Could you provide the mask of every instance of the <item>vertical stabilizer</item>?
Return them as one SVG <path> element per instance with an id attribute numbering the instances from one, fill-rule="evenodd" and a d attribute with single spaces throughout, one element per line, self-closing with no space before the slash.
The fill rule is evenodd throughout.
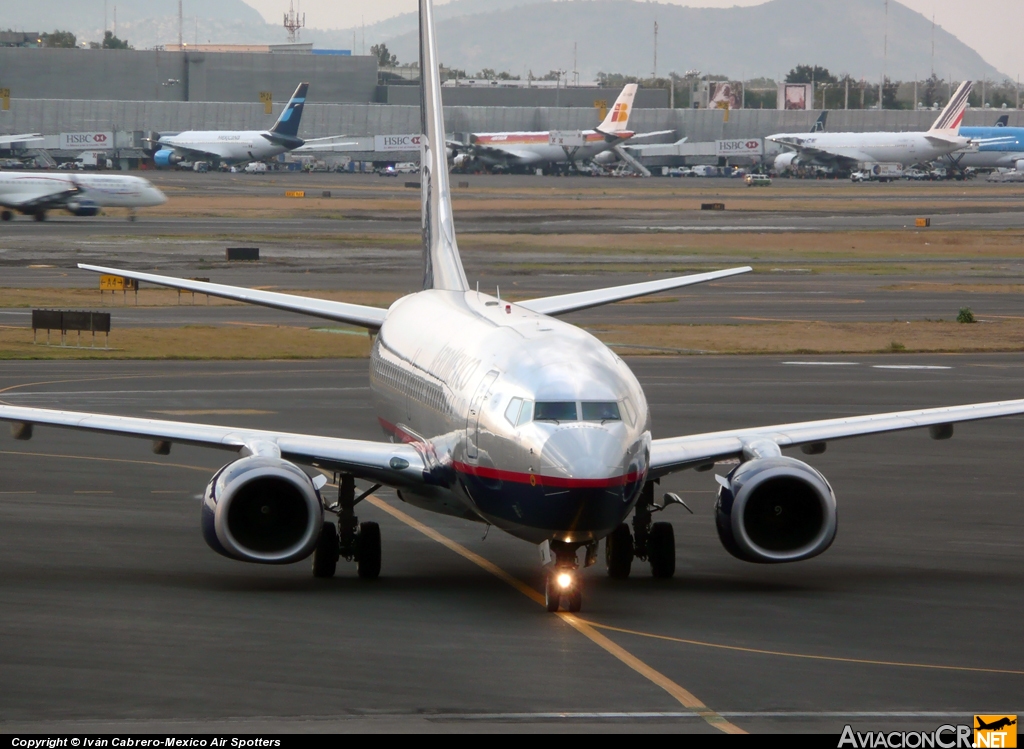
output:
<path id="1" fill-rule="evenodd" d="M 973 85 L 973 81 L 964 81 L 957 89 L 928 132 L 933 135 L 957 135 L 959 130 Z"/>
<path id="2" fill-rule="evenodd" d="M 628 123 L 638 85 L 632 83 L 626 85 L 607 114 L 602 123 L 598 126 L 597 130 L 606 135 L 618 135 L 628 132 Z"/>
<path id="3" fill-rule="evenodd" d="M 823 110 L 811 128 L 809 132 L 813 133 L 824 132 L 826 127 L 828 114 L 828 110 Z"/>
<path id="4" fill-rule="evenodd" d="M 458 251 L 452 212 L 440 80 L 434 28 L 432 0 L 419 0 L 420 61 L 421 83 L 421 150 L 421 221 L 424 261 L 423 289 L 469 290 L 468 284 Z"/>
<path id="5" fill-rule="evenodd" d="M 298 131 L 309 84 L 304 82 L 299 84 L 275 124 L 270 130 L 273 134 L 296 138 Z"/>

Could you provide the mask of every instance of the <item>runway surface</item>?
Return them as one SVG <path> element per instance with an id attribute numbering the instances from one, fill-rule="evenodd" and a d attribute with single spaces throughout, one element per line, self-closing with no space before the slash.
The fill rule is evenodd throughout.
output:
<path id="1" fill-rule="evenodd" d="M 382 491 L 380 501 L 436 534 L 432 538 L 379 506 L 360 505 L 360 518 L 380 521 L 385 539 L 382 578 L 365 584 L 343 563 L 334 580 L 314 581 L 306 563 L 281 567 L 249 566 L 218 557 L 200 539 L 197 495 L 228 454 L 176 446 L 168 457 L 153 456 L 147 442 L 38 428 L 32 442 L 0 441 L 0 731 L 163 731 L 717 731 L 724 721 L 746 731 L 809 731 L 933 729 L 943 723 L 967 722 L 973 712 L 1023 712 L 1024 644 L 1019 636 L 1024 570 L 1021 441 L 1024 418 L 958 426 L 953 440 L 935 442 L 921 431 L 831 443 L 826 454 L 807 459 L 833 482 L 840 508 L 839 538 L 825 555 L 796 565 L 758 566 L 735 561 L 720 547 L 713 525 L 714 478 L 689 471 L 666 480 L 661 489 L 680 492 L 696 514 L 668 510 L 676 529 L 678 572 L 672 581 L 655 581 L 638 562 L 629 581 L 610 581 L 601 564 L 587 571 L 582 626 L 550 614 L 521 591 L 437 540 L 439 534 L 536 591 L 541 574 L 535 548 L 495 531 L 417 510 Z M 1021 397 L 1024 365 L 1017 355 L 965 356 L 644 358 L 629 361 L 647 391 L 659 436 L 849 414 Z M 366 361 L 234 363 L 137 362 L 5 362 L 0 369 L 0 400 L 6 403 L 222 423 L 372 439 L 381 437 L 367 402 Z M 681 689 L 707 706 L 706 720 L 680 703 Z M 668 691 L 654 683 L 654 671 L 668 680 Z"/>

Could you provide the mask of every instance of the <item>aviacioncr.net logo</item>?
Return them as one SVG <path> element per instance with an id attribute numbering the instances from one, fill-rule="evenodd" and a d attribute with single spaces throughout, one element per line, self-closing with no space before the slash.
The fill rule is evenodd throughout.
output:
<path id="1" fill-rule="evenodd" d="M 838 744 L 838 748 L 849 747 L 860 749 L 875 749 L 883 747 L 889 749 L 972 749 L 972 727 L 967 725 L 955 725 L 945 724 L 930 732 L 924 731 L 913 732 L 905 731 L 881 732 L 883 731 L 855 732 L 849 724 L 845 726 Z"/>

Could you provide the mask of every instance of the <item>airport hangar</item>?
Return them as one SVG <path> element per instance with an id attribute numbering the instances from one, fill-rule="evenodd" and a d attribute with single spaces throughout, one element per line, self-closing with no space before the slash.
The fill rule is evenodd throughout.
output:
<path id="1" fill-rule="evenodd" d="M 412 134 L 419 130 L 418 86 L 383 82 L 375 57 L 304 52 L 213 52 L 197 51 L 44 49 L 0 47 L 0 88 L 10 89 L 9 108 L 0 111 L 0 134 L 39 133 L 48 137 L 43 147 L 60 158 L 76 154 L 59 152 L 60 133 L 98 131 L 114 134 L 108 154 L 126 168 L 144 155 L 144 140 L 150 132 L 256 128 L 273 121 L 300 80 L 312 84 L 299 135 L 307 139 L 343 135 L 349 140 L 358 136 Z M 563 88 L 446 86 L 445 127 L 456 140 L 462 133 L 528 130 L 580 130 L 594 127 L 600 119 L 595 107 L 614 100 L 619 90 L 586 86 Z M 647 166 L 673 166 L 688 163 L 714 163 L 714 140 L 764 137 L 773 133 L 809 130 L 819 112 L 760 109 L 722 110 L 670 108 L 666 89 L 641 89 L 629 124 L 636 132 L 669 131 L 659 141 L 666 144 L 685 137 L 690 149 L 667 150 L 643 160 Z M 925 131 L 936 115 L 930 110 L 831 110 L 827 129 L 831 131 Z M 996 111 L 977 109 L 966 112 L 965 126 L 994 125 Z M 345 154 L 355 160 L 372 160 L 375 154 L 347 147 Z M 416 160 L 418 152 L 389 152 L 390 160 Z M 1010 126 L 1024 126 L 1020 111 L 1010 111 Z M 273 103 L 269 114 L 259 95 L 269 90 Z M 711 144 L 710 155 L 692 145 Z"/>

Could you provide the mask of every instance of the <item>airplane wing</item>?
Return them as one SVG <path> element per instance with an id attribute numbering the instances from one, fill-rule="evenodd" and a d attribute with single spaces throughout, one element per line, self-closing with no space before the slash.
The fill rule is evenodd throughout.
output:
<path id="1" fill-rule="evenodd" d="M 828 441 L 875 434 L 927 427 L 934 439 L 951 438 L 955 423 L 1024 414 L 1024 399 L 868 415 L 725 431 L 656 440 L 652 441 L 650 477 L 655 478 L 689 468 L 710 469 L 715 462 L 751 456 L 762 450 L 765 442 L 781 448 L 799 446 L 811 454 L 822 452 Z"/>
<path id="2" fill-rule="evenodd" d="M 384 483 L 390 486 L 420 486 L 427 483 L 428 466 L 425 456 L 413 445 L 326 437 L 172 421 L 67 411 L 0 405 L 0 421 L 13 422 L 12 431 L 20 440 L 32 437 L 32 425 L 42 425 L 154 440 L 153 451 L 163 455 L 175 443 L 220 449 L 243 454 L 265 454 L 276 449 L 282 458 L 326 469 L 349 472 L 357 477 Z"/>
<path id="3" fill-rule="evenodd" d="M 66 189 L 61 189 L 53 191 L 37 190 L 24 193 L 17 193 L 0 198 L 0 204 L 7 208 L 11 208 L 28 213 L 40 208 L 47 209 L 64 205 L 74 196 L 80 194 L 80 190 L 76 185 Z"/>
<path id="4" fill-rule="evenodd" d="M 735 268 L 607 288 L 540 298 L 518 303 L 518 306 L 543 314 L 554 316 L 629 299 L 745 273 L 752 271 L 750 266 Z"/>
<path id="5" fill-rule="evenodd" d="M 169 149 L 185 156 L 191 161 L 208 159 L 212 157 L 223 159 L 227 157 L 223 154 L 218 152 L 216 149 L 204 150 L 183 146 L 170 142 L 166 142 L 158 140 L 153 143 L 159 149 Z"/>
<path id="6" fill-rule="evenodd" d="M 355 304 L 318 299 L 277 292 L 249 289 L 227 285 L 197 281 L 84 264 L 78 264 L 79 268 L 92 272 L 113 275 L 182 290 L 206 294 L 217 297 L 304 314 L 359 326 L 375 331 L 381 327 L 386 315 L 385 309 Z"/>
<path id="7" fill-rule="evenodd" d="M 13 145 L 27 145 L 41 142 L 45 139 L 37 133 L 30 134 L 0 135 L 0 148 L 7 148 Z"/>
<path id="8" fill-rule="evenodd" d="M 821 163 L 834 163 L 846 166 L 853 166 L 860 162 L 874 160 L 867 154 L 848 153 L 839 154 L 826 149 L 807 144 L 801 136 L 770 136 L 766 139 L 794 150 L 805 156 L 812 158 Z"/>
<path id="9" fill-rule="evenodd" d="M 661 131 L 655 131 L 635 134 L 628 139 L 628 143 L 644 140 L 651 138 L 669 135 L 675 136 L 677 130 L 663 130 Z M 681 140 L 685 141 L 686 137 Z"/>
<path id="10" fill-rule="evenodd" d="M 521 164 L 530 164 L 540 161 L 539 155 L 527 149 L 517 149 L 513 147 L 502 147 L 490 145 L 472 144 L 464 144 L 456 145 L 454 143 L 449 146 L 454 147 L 458 150 L 466 151 L 477 157 L 488 160 Z"/>

